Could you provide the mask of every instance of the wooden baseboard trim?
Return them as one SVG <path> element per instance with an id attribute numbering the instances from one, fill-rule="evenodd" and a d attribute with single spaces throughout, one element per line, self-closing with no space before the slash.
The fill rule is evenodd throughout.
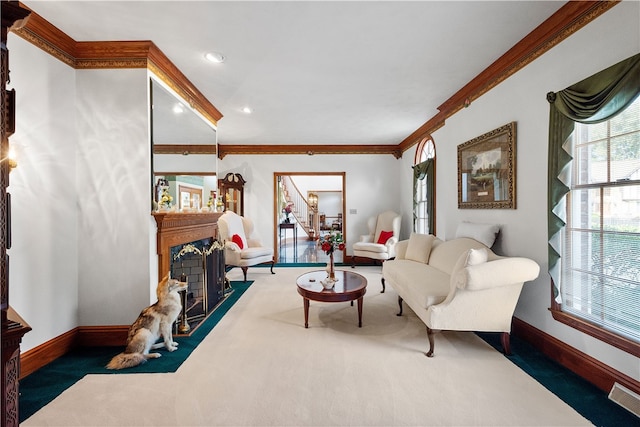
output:
<path id="1" fill-rule="evenodd" d="M 24 378 L 38 369 L 69 352 L 76 344 L 76 339 L 79 328 L 75 328 L 40 345 L 21 354 L 20 359 L 20 379 Z"/>
<path id="2" fill-rule="evenodd" d="M 77 327 L 36 347 L 21 354 L 20 359 L 20 380 L 56 359 L 66 354 L 77 347 L 118 346 L 124 346 L 126 343 L 129 325 L 115 326 L 91 326 Z"/>
<path id="3" fill-rule="evenodd" d="M 84 326 L 78 328 L 78 332 L 77 345 L 83 347 L 125 346 L 130 325 L 115 325 L 111 326 Z"/>
<path id="4" fill-rule="evenodd" d="M 512 334 L 528 342 L 550 358 L 607 393 L 611 390 L 615 381 L 640 395 L 640 382 L 616 370 L 594 358 L 574 348 L 541 330 L 519 319 L 514 317 L 512 327 Z"/>

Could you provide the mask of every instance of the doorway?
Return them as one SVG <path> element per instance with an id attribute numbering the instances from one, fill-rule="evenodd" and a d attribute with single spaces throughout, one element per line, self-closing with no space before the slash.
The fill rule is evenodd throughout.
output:
<path id="1" fill-rule="evenodd" d="M 328 256 L 317 247 L 317 242 L 321 235 L 338 231 L 345 235 L 345 187 L 345 172 L 274 172 L 274 228 L 276 232 L 274 238 L 275 258 L 278 263 L 290 264 L 303 263 L 328 263 Z M 341 264 L 347 256 L 342 252 L 338 251 L 334 253 L 334 261 Z"/>

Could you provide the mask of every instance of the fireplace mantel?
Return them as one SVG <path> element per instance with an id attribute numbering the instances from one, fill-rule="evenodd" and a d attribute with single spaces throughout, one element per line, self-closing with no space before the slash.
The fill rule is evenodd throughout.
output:
<path id="1" fill-rule="evenodd" d="M 185 213 L 163 212 L 154 212 L 153 215 L 157 224 L 157 241 L 158 269 L 159 279 L 165 276 L 169 271 L 171 263 L 171 247 L 192 242 L 198 240 L 218 237 L 217 220 L 223 214 L 219 213 Z"/>

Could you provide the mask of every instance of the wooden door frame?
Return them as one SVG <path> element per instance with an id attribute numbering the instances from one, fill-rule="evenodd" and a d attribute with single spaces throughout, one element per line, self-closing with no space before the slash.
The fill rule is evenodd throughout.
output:
<path id="1" fill-rule="evenodd" d="M 346 172 L 274 172 L 273 177 L 273 230 L 275 230 L 273 237 L 274 258 L 277 263 L 279 259 L 279 249 L 278 240 L 279 236 L 278 229 L 279 222 L 278 220 L 280 207 L 278 197 L 278 177 L 283 176 L 316 176 L 320 177 L 325 176 L 337 176 L 342 178 L 342 214 L 343 220 L 342 232 L 345 243 L 347 241 L 346 224 Z M 346 259 L 346 249 L 343 257 Z"/>

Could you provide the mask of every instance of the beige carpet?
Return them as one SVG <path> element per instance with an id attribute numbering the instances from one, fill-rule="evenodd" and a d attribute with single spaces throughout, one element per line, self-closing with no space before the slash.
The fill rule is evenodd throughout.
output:
<path id="1" fill-rule="evenodd" d="M 295 278 L 310 268 L 275 268 L 276 274 L 271 276 L 268 269 L 251 268 L 248 277 L 256 281 L 205 339 L 175 374 L 88 375 L 22 424 L 26 426 L 58 425 L 63 426 L 189 426 L 193 425 L 256 426 L 565 426 L 590 425 L 588 421 L 505 358 L 473 333 L 445 332 L 436 335 L 435 358 L 425 358 L 424 352 L 428 346 L 425 327 L 407 307 L 403 317 L 397 317 L 397 296 L 392 288 L 380 294 L 380 267 L 361 267 L 354 269 L 370 282 L 364 305 L 362 329 L 357 327 L 357 308 L 347 303 L 311 303 L 309 329 L 304 328 L 302 299 L 296 292 Z M 228 274 L 232 280 L 242 279 L 240 270 L 233 270 Z"/>

